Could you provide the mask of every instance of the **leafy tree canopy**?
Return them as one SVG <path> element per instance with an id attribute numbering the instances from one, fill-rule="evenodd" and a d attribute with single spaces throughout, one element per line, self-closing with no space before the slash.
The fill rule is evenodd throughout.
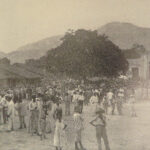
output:
<path id="1" fill-rule="evenodd" d="M 0 59 L 0 64 L 9 65 L 10 65 L 10 60 L 8 58 L 4 57 L 5 58 Z"/>
<path id="2" fill-rule="evenodd" d="M 98 76 L 115 77 L 119 75 L 120 73 L 124 73 L 127 71 L 128 67 L 128 63 L 125 58 L 121 50 L 114 44 L 104 35 L 98 35 L 97 31 L 93 31 L 81 29 L 77 30 L 78 31 L 69 30 L 62 39 L 62 44 L 56 48 L 49 51 L 48 51 L 46 59 L 46 66 L 48 71 L 65 73 L 67 75 L 71 77 L 80 77 L 82 78 Z"/>
<path id="3" fill-rule="evenodd" d="M 143 55 L 147 53 L 147 52 L 144 46 L 142 45 L 137 44 L 133 44 L 132 48 L 130 49 L 125 50 L 123 51 L 124 55 L 127 59 L 137 59 L 141 57 Z"/>

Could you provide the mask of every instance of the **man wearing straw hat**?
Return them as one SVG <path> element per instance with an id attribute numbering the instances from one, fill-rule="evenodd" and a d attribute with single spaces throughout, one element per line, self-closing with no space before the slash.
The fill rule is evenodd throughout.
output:
<path id="1" fill-rule="evenodd" d="M 91 125 L 95 127 L 96 131 L 96 135 L 98 146 L 98 150 L 102 150 L 102 146 L 101 139 L 103 139 L 106 149 L 106 150 L 110 150 L 108 139 L 107 135 L 106 126 L 106 121 L 104 115 L 105 112 L 104 109 L 100 108 L 102 107 L 97 107 L 96 112 L 95 111 L 96 115 L 96 116 L 90 123 Z"/>

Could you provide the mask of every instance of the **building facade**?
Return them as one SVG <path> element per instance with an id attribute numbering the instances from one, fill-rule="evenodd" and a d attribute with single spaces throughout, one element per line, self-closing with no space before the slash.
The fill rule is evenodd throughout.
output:
<path id="1" fill-rule="evenodd" d="M 133 79 L 135 79 L 148 80 L 150 77 L 150 67 L 149 63 L 150 65 L 149 55 L 147 52 L 145 55 L 144 53 L 141 57 L 137 58 L 127 59 L 129 63 L 129 72 L 130 72 Z"/>
<path id="2" fill-rule="evenodd" d="M 26 68 L 13 66 L 11 65 L 2 65 L 1 63 L 0 68 L 0 88 L 6 88 L 21 87 L 38 86 L 40 85 L 42 76 L 34 72 L 32 72 L 26 69 Z"/>

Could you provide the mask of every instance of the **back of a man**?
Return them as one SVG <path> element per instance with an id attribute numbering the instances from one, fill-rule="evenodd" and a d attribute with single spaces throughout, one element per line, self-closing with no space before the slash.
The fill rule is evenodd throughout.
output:
<path id="1" fill-rule="evenodd" d="M 83 92 L 80 92 L 78 99 L 78 104 L 80 108 L 80 109 L 81 114 L 83 110 L 83 106 L 85 98 L 83 94 Z"/>
<path id="2" fill-rule="evenodd" d="M 68 115 L 68 110 L 70 103 L 70 102 L 68 98 L 68 93 L 65 93 L 65 97 L 64 95 L 63 99 L 65 103 L 65 115 Z"/>

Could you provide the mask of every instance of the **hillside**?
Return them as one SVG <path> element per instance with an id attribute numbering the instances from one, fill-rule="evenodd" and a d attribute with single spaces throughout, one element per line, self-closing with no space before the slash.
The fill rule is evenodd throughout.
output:
<path id="1" fill-rule="evenodd" d="M 61 36 L 55 36 L 53 37 L 47 38 L 34 43 L 29 44 L 19 48 L 15 51 L 12 52 L 7 55 L 7 56 L 11 61 L 12 63 L 16 62 L 20 62 L 21 63 L 25 61 L 27 59 L 36 59 L 40 58 L 40 57 L 45 55 L 47 51 L 58 46 L 61 42 L 60 41 Z"/>
<path id="2" fill-rule="evenodd" d="M 127 49 L 131 48 L 133 44 L 140 44 L 144 45 L 144 47 L 148 50 L 150 50 L 150 28 L 147 28 L 139 27 L 129 23 L 125 23 L 113 22 L 105 25 L 98 29 L 98 33 L 101 34 L 106 34 L 109 38 L 113 42 L 121 48 L 123 49 Z"/>
<path id="3" fill-rule="evenodd" d="M 129 23 L 111 22 L 113 23 L 109 23 L 97 29 L 99 34 L 106 34 L 109 38 L 111 40 L 122 49 L 130 49 L 133 45 L 134 44 L 140 44 L 145 46 L 146 50 L 150 50 L 150 28 L 147 28 L 139 27 L 135 25 Z M 26 45 L 17 49 L 17 50 L 10 53 L 6 56 L 11 60 L 12 63 L 17 62 L 23 62 L 27 59 L 31 59 L 31 58 L 35 59 L 39 58 L 44 55 L 45 55 L 47 51 L 60 45 L 60 38 L 63 36 L 55 36 L 53 37 L 47 38 L 37 42 Z"/>

